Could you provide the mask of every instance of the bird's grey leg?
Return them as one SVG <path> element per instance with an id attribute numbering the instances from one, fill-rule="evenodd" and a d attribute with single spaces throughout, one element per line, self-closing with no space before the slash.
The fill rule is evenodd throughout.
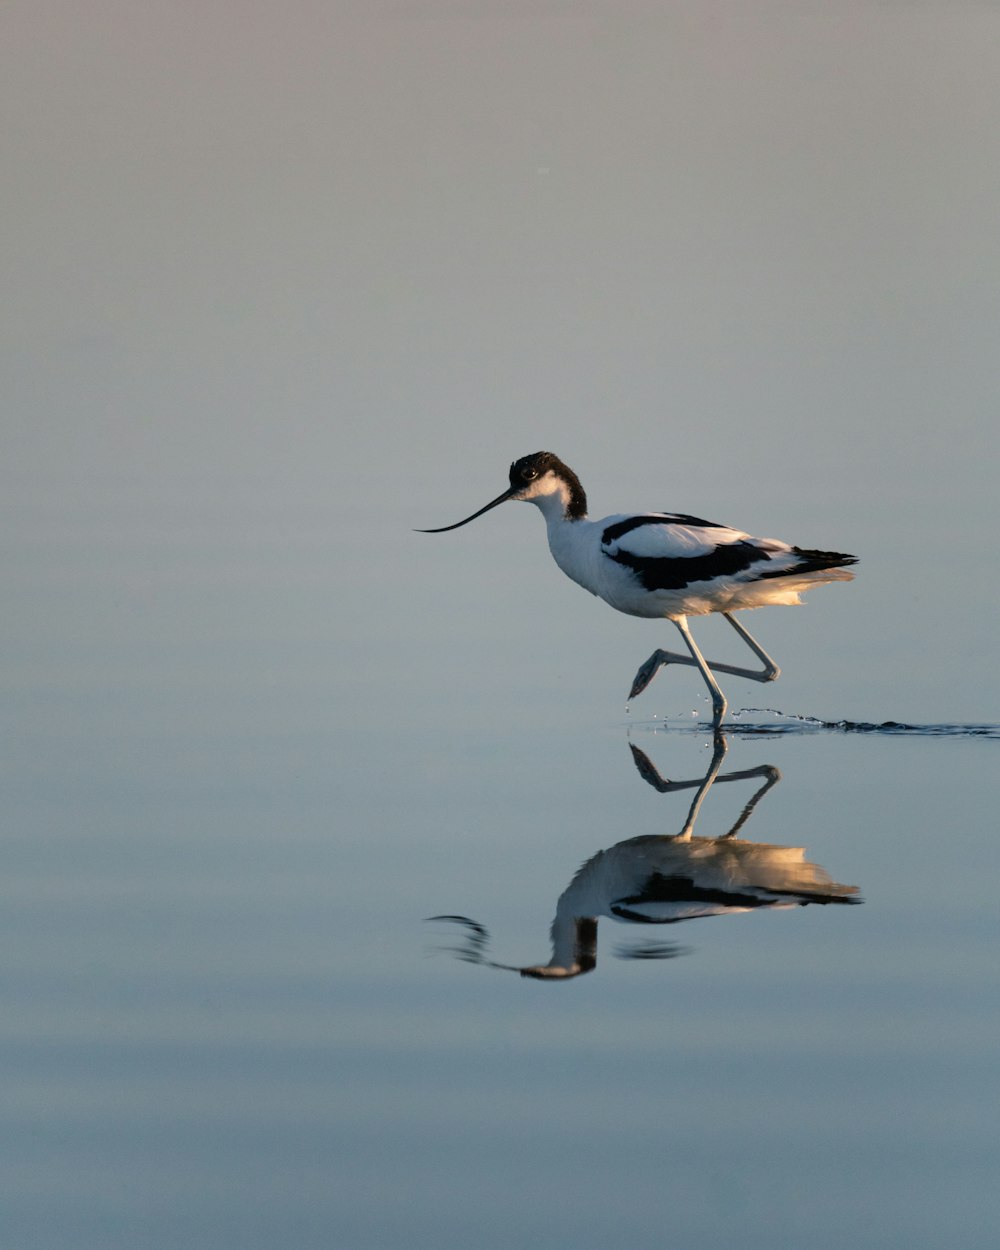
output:
<path id="1" fill-rule="evenodd" d="M 675 619 L 675 624 L 682 636 L 709 690 L 713 708 L 713 727 L 718 731 L 727 710 L 727 701 L 692 636 L 685 617 L 681 616 Z M 697 797 L 696 802 L 692 807 L 692 813 L 696 815 Z"/>
<path id="2" fill-rule="evenodd" d="M 765 682 L 776 680 L 780 675 L 781 670 L 750 634 L 748 630 L 730 613 L 723 613 L 724 618 L 747 644 L 764 666 L 760 673 L 744 670 L 745 675 L 754 680 Z"/>
<path id="3" fill-rule="evenodd" d="M 780 674 L 780 669 L 743 626 L 730 613 L 721 613 L 765 666 L 760 671 L 747 669 L 743 667 L 721 662 L 707 661 L 707 665 L 711 670 L 734 675 L 761 682 L 773 682 Z M 650 684 L 660 667 L 671 663 L 699 667 L 698 662 L 691 656 L 664 650 L 656 650 L 638 670 L 628 697 L 635 698 Z"/>

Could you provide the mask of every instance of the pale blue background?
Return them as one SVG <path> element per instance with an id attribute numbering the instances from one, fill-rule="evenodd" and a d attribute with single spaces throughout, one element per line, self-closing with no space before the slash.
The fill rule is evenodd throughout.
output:
<path id="1" fill-rule="evenodd" d="M 680 829 L 687 800 L 644 788 L 627 755 L 628 725 L 668 775 L 697 775 L 708 759 L 699 733 L 650 733 L 649 722 L 705 708 L 695 673 L 664 674 L 625 717 L 631 674 L 669 628 L 616 615 L 557 573 L 534 510 L 509 506 L 450 536 L 411 532 L 457 520 L 501 492 L 511 459 L 547 447 L 580 472 L 596 515 L 638 507 L 686 510 L 762 534 L 860 555 L 858 581 L 816 591 L 806 609 L 758 613 L 749 621 L 785 672 L 774 688 L 726 680 L 730 702 L 838 721 L 998 722 L 996 528 L 1000 256 L 1000 14 L 994 4 L 142 4 L 9 3 L 2 18 L 4 241 L 2 476 L 4 805 L 0 1046 L 6 1123 L 0 1210 L 7 1246 L 170 1246 L 595 1245 L 630 1237 L 715 1244 L 996 1245 L 995 740 L 800 735 L 735 741 L 728 767 L 775 763 L 786 773 L 746 836 L 795 845 L 864 892 L 866 906 L 699 923 L 680 935 L 695 953 L 666 965 L 618 963 L 608 921 L 595 974 L 557 989 L 426 955 L 425 915 L 460 910 L 488 924 L 501 962 L 543 960 L 554 901 L 584 857 L 629 835 Z M 709 797 L 702 832 L 721 832 L 742 801 L 726 787 Z M 724 624 L 695 624 L 708 654 L 739 655 Z"/>

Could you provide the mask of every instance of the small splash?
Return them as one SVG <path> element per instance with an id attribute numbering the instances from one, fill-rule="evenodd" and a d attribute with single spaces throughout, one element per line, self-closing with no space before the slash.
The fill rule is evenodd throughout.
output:
<path id="1" fill-rule="evenodd" d="M 838 733 L 873 734 L 891 736 L 1000 738 L 1000 725 L 988 723 L 935 723 L 919 724 L 888 720 L 881 722 L 857 721 L 846 719 L 832 721 L 819 718 L 787 713 L 775 709 L 743 708 L 730 720 L 746 717 L 769 716 L 775 718 L 769 723 L 755 723 L 751 720 L 739 726 L 739 735 L 834 732 Z"/>
<path id="2" fill-rule="evenodd" d="M 729 713 L 722 726 L 723 732 L 738 737 L 803 734 L 861 734 L 904 737 L 1000 739 L 1000 723 L 911 723 L 888 720 L 880 722 L 858 721 L 847 719 L 831 720 L 785 712 L 771 708 L 742 708 Z M 642 722 L 631 721 L 631 728 L 654 732 L 687 731 L 703 732 L 705 723 L 698 719 L 698 710 L 692 709 L 688 712 Z"/>

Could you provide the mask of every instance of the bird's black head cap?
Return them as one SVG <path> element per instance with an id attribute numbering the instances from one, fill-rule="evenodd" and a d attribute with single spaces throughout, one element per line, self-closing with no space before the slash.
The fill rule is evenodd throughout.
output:
<path id="1" fill-rule="evenodd" d="M 551 471 L 565 483 L 569 489 L 569 499 L 566 514 L 569 519 L 578 519 L 586 516 L 587 506 L 586 495 L 578 477 L 573 470 L 552 453 L 547 451 L 541 451 L 520 458 L 511 464 L 509 478 L 512 491 L 519 492 L 527 487 L 538 478 Z"/>

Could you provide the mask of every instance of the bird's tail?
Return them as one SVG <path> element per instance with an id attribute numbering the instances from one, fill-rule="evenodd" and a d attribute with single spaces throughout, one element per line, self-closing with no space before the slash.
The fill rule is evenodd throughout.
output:
<path id="1" fill-rule="evenodd" d="M 792 550 L 798 558 L 798 563 L 791 569 L 786 571 L 791 574 L 807 573 L 840 568 L 858 563 L 858 558 L 850 554 L 806 549 L 795 546 Z"/>
<path id="2" fill-rule="evenodd" d="M 816 586 L 831 582 L 853 580 L 854 574 L 845 567 L 857 563 L 857 557 L 845 553 L 822 551 L 797 547 L 787 548 L 771 556 L 771 565 L 755 566 L 755 572 L 759 569 L 753 582 L 740 590 L 733 600 L 732 609 L 749 608 L 771 604 L 799 604 L 800 594 Z"/>

